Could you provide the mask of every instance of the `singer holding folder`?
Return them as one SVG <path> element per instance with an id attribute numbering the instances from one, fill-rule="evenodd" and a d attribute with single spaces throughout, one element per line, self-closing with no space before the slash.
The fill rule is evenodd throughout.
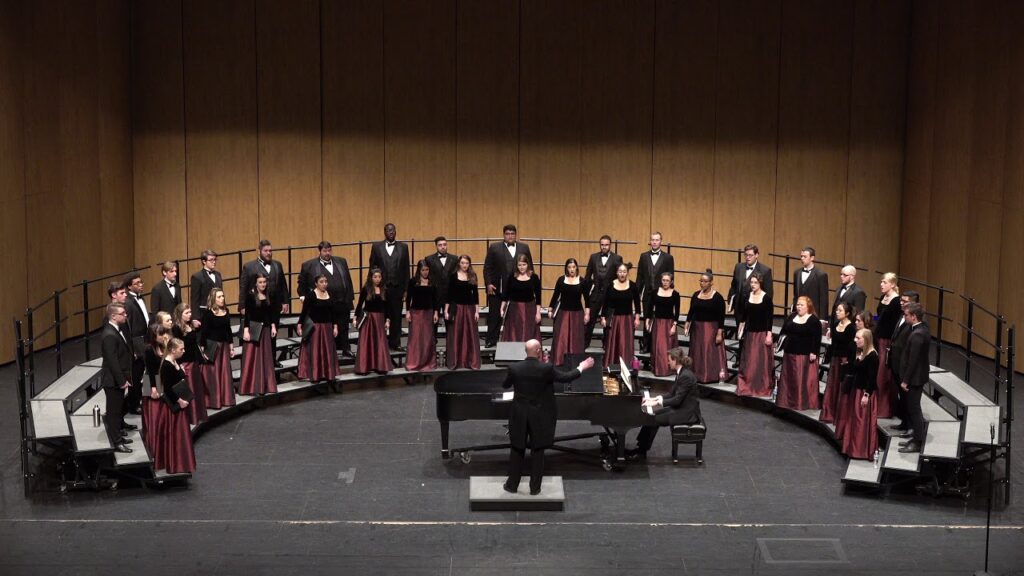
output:
<path id="1" fill-rule="evenodd" d="M 642 407 L 653 407 L 655 420 L 659 426 L 643 426 L 637 437 L 637 448 L 625 452 L 630 459 L 644 459 L 651 446 L 660 426 L 671 425 L 694 424 L 700 422 L 701 418 L 699 403 L 697 379 L 691 368 L 693 360 L 686 355 L 683 348 L 676 346 L 667 352 L 669 366 L 677 374 L 670 394 L 649 397 L 642 400 Z"/>
<path id="2" fill-rule="evenodd" d="M 281 304 L 275 301 L 268 289 L 268 280 L 266 276 L 257 276 L 252 290 L 245 295 L 245 305 L 241 327 L 243 352 L 243 358 L 238 392 L 243 395 L 259 395 L 277 392 L 273 345 L 272 339 L 276 337 L 276 328 L 280 317 Z"/>

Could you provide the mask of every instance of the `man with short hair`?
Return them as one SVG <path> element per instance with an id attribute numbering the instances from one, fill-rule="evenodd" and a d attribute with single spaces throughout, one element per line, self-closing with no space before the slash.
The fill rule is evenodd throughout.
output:
<path id="1" fill-rule="evenodd" d="M 353 308 L 354 290 L 346 258 L 333 256 L 333 249 L 330 242 L 323 240 L 318 245 L 318 256 L 306 261 L 302 264 L 298 280 L 298 294 L 301 301 L 305 300 L 316 286 L 316 277 L 322 274 L 327 278 L 327 291 L 338 317 L 343 319 L 339 324 L 338 336 L 335 338 L 337 350 L 347 357 L 351 357 L 348 329 L 350 314 Z"/>
<path id="2" fill-rule="evenodd" d="M 837 322 L 836 317 L 836 309 L 841 302 L 850 306 L 858 313 L 864 310 L 866 302 L 866 293 L 856 283 L 857 268 L 851 265 L 845 265 L 840 272 L 841 285 L 837 292 L 836 297 L 831 309 L 830 320 L 830 330 L 834 328 Z"/>
<path id="3" fill-rule="evenodd" d="M 131 369 L 132 385 L 126 398 L 125 406 L 127 413 L 141 414 L 142 381 L 145 370 L 145 351 L 149 336 L 149 325 L 155 319 L 155 315 L 151 315 L 143 298 L 144 283 L 140 273 L 136 271 L 126 275 L 124 281 L 127 292 L 125 307 L 127 314 L 127 329 L 134 357 Z"/>
<path id="4" fill-rule="evenodd" d="M 905 290 L 900 295 L 900 303 L 903 315 L 899 320 L 893 334 L 886 360 L 889 368 L 893 375 L 893 382 L 902 382 L 901 375 L 901 366 L 902 356 L 907 344 L 911 331 L 911 326 L 906 320 L 906 314 L 907 306 L 912 302 L 919 303 L 919 294 L 912 290 Z M 900 424 L 889 429 L 894 432 L 895 436 L 905 438 L 911 435 L 906 409 L 906 392 L 901 387 L 898 391 L 898 396 L 894 416 L 900 419 Z"/>
<path id="5" fill-rule="evenodd" d="M 815 267 L 815 251 L 813 247 L 807 246 L 800 251 L 800 258 L 802 267 L 794 271 L 792 280 L 793 284 L 793 303 L 794 309 L 799 296 L 807 296 L 811 301 L 814 307 L 815 313 L 821 319 L 828 308 L 829 296 L 828 275 Z"/>
<path id="6" fill-rule="evenodd" d="M 391 350 L 405 351 L 401 345 L 402 325 L 402 313 L 405 293 L 410 279 L 410 259 L 408 246 L 403 242 L 396 241 L 397 228 L 393 223 L 387 223 L 384 228 L 385 240 L 372 243 L 369 262 L 371 268 L 379 268 L 382 272 L 383 287 L 386 292 L 385 307 L 386 316 L 389 321 L 388 346 Z"/>
<path id="7" fill-rule="evenodd" d="M 908 423 L 913 432 L 911 440 L 900 443 L 899 453 L 921 452 L 925 438 L 926 426 L 921 407 L 921 399 L 924 385 L 928 382 L 930 370 L 928 355 L 931 339 L 929 328 L 923 321 L 924 315 L 923 307 L 918 303 L 912 302 L 907 304 L 904 318 L 911 327 L 908 339 L 900 361 L 900 389 L 907 394 L 905 403 Z"/>
<path id="8" fill-rule="evenodd" d="M 500 313 L 501 307 L 501 295 L 509 278 L 516 270 L 516 261 L 520 255 L 525 255 L 532 267 L 533 261 L 529 246 L 524 242 L 517 242 L 518 231 L 514 224 L 506 224 L 503 228 L 503 241 L 493 243 L 488 247 L 484 264 L 484 279 L 486 286 L 488 313 L 487 318 L 487 330 L 485 342 L 486 347 L 495 347 L 500 335 L 502 320 Z"/>
<path id="9" fill-rule="evenodd" d="M 430 282 L 435 288 L 438 299 L 442 307 L 448 300 L 448 289 L 450 277 L 457 272 L 458 257 L 448 253 L 448 240 L 443 236 L 438 236 L 434 239 L 435 251 L 424 259 L 430 270 Z M 445 321 L 446 329 L 451 327 L 451 321 Z M 435 338 L 437 334 L 437 327 L 435 323 Z M 415 274 L 418 275 L 418 269 Z"/>
<path id="10" fill-rule="evenodd" d="M 202 252 L 200 259 L 203 268 L 192 275 L 190 283 L 191 305 L 194 320 L 198 319 L 201 314 L 201 309 L 207 308 L 209 293 L 215 288 L 223 289 L 223 281 L 221 273 L 216 270 L 218 255 L 213 250 L 207 249 Z"/>
<path id="11" fill-rule="evenodd" d="M 768 266 L 759 262 L 759 249 L 756 244 L 750 243 L 743 247 L 743 260 L 735 265 L 727 299 L 727 311 L 733 311 L 737 325 L 745 321 L 745 307 L 751 291 L 749 280 L 752 274 L 757 273 L 761 279 L 761 288 L 771 300 L 773 293 L 773 286 L 772 269 Z M 743 351 L 743 341 L 741 337 L 738 344 L 735 365 L 739 365 Z"/>
<path id="12" fill-rule="evenodd" d="M 131 453 L 132 449 L 127 447 L 127 441 L 124 435 L 126 429 L 138 429 L 134 426 L 124 424 L 123 417 L 125 394 L 132 386 L 132 370 L 133 354 L 131 346 L 120 328 L 128 318 L 123 303 L 111 302 L 106 309 L 107 322 L 103 328 L 101 338 L 101 382 L 105 395 L 105 407 L 104 422 L 109 441 L 116 452 Z"/>
<path id="13" fill-rule="evenodd" d="M 589 290 L 589 298 L 590 310 L 589 319 L 585 326 L 585 348 L 590 347 L 593 336 L 595 325 L 600 317 L 600 312 L 610 285 L 622 260 L 621 256 L 611 251 L 612 239 L 607 233 L 599 238 L 599 251 L 590 255 L 584 280 L 585 290 Z"/>
<path id="14" fill-rule="evenodd" d="M 267 294 L 271 301 L 271 306 L 280 307 L 281 314 L 288 314 L 290 310 L 290 287 L 283 271 L 283 265 L 279 261 L 272 259 L 272 244 L 268 239 L 262 239 L 258 245 L 258 258 L 244 265 L 239 278 L 239 292 L 238 305 L 239 313 L 244 313 L 246 297 L 255 286 L 256 277 L 262 276 L 267 278 Z"/>
<path id="15" fill-rule="evenodd" d="M 671 254 L 661 249 L 662 241 L 662 234 L 658 231 L 653 231 L 650 236 L 649 242 L 650 250 L 640 255 L 637 273 L 637 284 L 640 292 L 641 310 L 649 309 L 650 304 L 660 285 L 660 279 L 663 273 L 668 273 L 674 275 L 674 260 Z M 644 322 L 644 337 L 642 341 L 642 348 L 644 352 L 650 350 L 651 333 Z"/>
<path id="16" fill-rule="evenodd" d="M 161 311 L 173 315 L 174 310 L 181 301 L 181 291 L 177 281 L 178 277 L 178 266 L 176 262 L 172 261 L 167 261 L 162 264 L 161 269 L 163 279 L 155 285 L 151 292 L 151 309 L 154 314 Z"/>

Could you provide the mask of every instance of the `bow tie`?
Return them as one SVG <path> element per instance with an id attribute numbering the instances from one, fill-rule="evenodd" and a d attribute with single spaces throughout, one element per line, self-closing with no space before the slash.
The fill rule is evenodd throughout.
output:
<path id="1" fill-rule="evenodd" d="M 386 242 L 386 246 L 388 247 L 392 247 L 395 246 L 395 242 Z"/>
<path id="2" fill-rule="evenodd" d="M 651 251 L 651 255 L 654 256 L 658 256 L 660 255 L 660 251 Z"/>
<path id="3" fill-rule="evenodd" d="M 271 264 L 271 262 L 260 260 L 260 264 L 265 267 L 269 267 Z"/>
<path id="4" fill-rule="evenodd" d="M 810 273 L 812 269 L 808 268 L 804 268 L 803 267 L 802 272 Z"/>
<path id="5" fill-rule="evenodd" d="M 174 285 L 175 284 L 167 282 L 166 284 L 168 288 L 174 288 Z"/>
<path id="6" fill-rule="evenodd" d="M 513 243 L 506 243 L 506 247 L 511 248 L 515 247 L 515 244 Z"/>
<path id="7" fill-rule="evenodd" d="M 442 259 L 447 257 L 447 254 L 441 254 L 439 253 L 437 254 L 438 258 L 442 258 Z"/>
<path id="8" fill-rule="evenodd" d="M 326 267 L 327 266 L 332 265 L 333 262 L 331 261 L 321 261 L 321 264 Z"/>
<path id="9" fill-rule="evenodd" d="M 755 267 L 753 266 L 748 266 L 745 268 L 749 271 L 753 271 Z"/>

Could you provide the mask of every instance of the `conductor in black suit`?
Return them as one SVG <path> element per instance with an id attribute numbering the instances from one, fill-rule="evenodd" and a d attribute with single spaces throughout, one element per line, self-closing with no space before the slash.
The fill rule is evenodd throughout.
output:
<path id="1" fill-rule="evenodd" d="M 435 288 L 439 302 L 443 310 L 444 304 L 448 302 L 448 287 L 451 276 L 457 273 L 458 258 L 448 254 L 448 242 L 444 236 L 439 236 L 434 239 L 435 247 L 435 253 L 428 255 L 425 260 L 430 270 L 430 282 Z M 446 322 L 446 327 L 450 328 L 450 322 Z M 435 337 L 437 333 L 437 324 L 435 324 Z"/>
<path id="2" fill-rule="evenodd" d="M 272 306 L 279 307 L 275 312 L 288 314 L 290 310 L 290 288 L 284 274 L 282 263 L 272 258 L 272 246 L 269 240 L 264 239 L 259 242 L 258 249 L 258 258 L 245 264 L 239 276 L 239 295 L 238 299 L 239 313 L 244 313 L 246 298 L 255 287 L 255 279 L 259 276 L 265 276 L 268 282 L 267 290 Z"/>
<path id="3" fill-rule="evenodd" d="M 516 271 L 516 260 L 520 255 L 525 254 L 532 268 L 533 262 L 529 246 L 525 243 L 517 241 L 517 227 L 512 224 L 506 224 L 503 228 L 504 241 L 492 243 L 488 248 L 484 264 L 484 279 L 486 284 L 488 312 L 487 319 L 487 333 L 485 343 L 486 347 L 492 347 L 496 346 L 500 333 L 502 320 L 500 314 L 502 300 L 501 296 L 504 291 L 506 282 Z"/>
<path id="4" fill-rule="evenodd" d="M 371 268 L 378 268 L 382 271 L 384 287 L 386 291 L 385 307 L 386 316 L 389 321 L 388 346 L 393 350 L 404 350 L 401 346 L 402 322 L 402 308 L 408 283 L 410 279 L 410 260 L 408 246 L 403 242 L 395 241 L 397 230 L 394 224 L 389 223 L 384 226 L 385 240 L 374 243 L 371 248 L 369 263 Z"/>
<path id="5" fill-rule="evenodd" d="M 654 408 L 654 418 L 659 426 L 643 426 L 637 437 L 637 448 L 627 452 L 627 456 L 634 459 L 646 457 L 660 426 L 698 423 L 701 419 L 699 404 L 697 378 L 691 369 L 692 359 L 685 355 L 683 347 L 674 347 L 668 351 L 668 363 L 670 368 L 677 372 L 670 395 L 662 395 L 644 399 L 642 405 Z"/>
<path id="6" fill-rule="evenodd" d="M 800 296 L 807 296 L 811 301 L 816 311 L 828 310 L 829 299 L 828 274 L 815 266 L 815 249 L 809 246 L 801 249 L 800 258 L 803 267 L 795 271 L 792 278 L 793 286 L 793 298 L 794 306 Z"/>
<path id="7" fill-rule="evenodd" d="M 668 273 L 674 275 L 674 260 L 671 254 L 661 250 L 662 236 L 661 232 L 655 231 L 650 236 L 649 244 L 651 249 L 640 256 L 637 274 L 637 284 L 640 291 L 640 297 L 643 309 L 648 309 L 649 305 L 660 285 L 660 278 L 663 273 Z M 650 350 L 650 332 L 645 327 L 643 343 L 643 350 Z"/>
<path id="8" fill-rule="evenodd" d="M 603 235 L 599 241 L 599 251 L 591 255 L 588 262 L 584 279 L 585 289 L 589 291 L 589 300 L 590 308 L 589 321 L 585 324 L 584 347 L 589 347 L 593 337 L 594 328 L 600 317 L 600 312 L 603 306 L 608 288 L 622 260 L 621 256 L 611 251 L 612 240 L 609 235 Z"/>
<path id="9" fill-rule="evenodd" d="M 157 312 L 165 312 L 172 315 L 177 305 L 181 303 L 181 289 L 177 282 L 178 276 L 178 266 L 176 262 L 172 261 L 167 261 L 162 264 L 162 281 L 158 282 L 151 291 L 151 296 L 150 309 L 154 315 Z"/>
<path id="10" fill-rule="evenodd" d="M 336 317 L 341 319 L 338 324 L 342 327 L 335 338 L 337 350 L 346 356 L 351 356 L 348 334 L 348 320 L 354 304 L 354 290 L 346 258 L 333 256 L 333 249 L 331 243 L 325 240 L 318 244 L 319 253 L 317 257 L 304 262 L 301 267 L 297 285 L 299 298 L 302 302 L 315 289 L 317 275 L 324 275 L 327 280 L 327 291 L 333 305 Z"/>
<path id="11" fill-rule="evenodd" d="M 102 362 L 101 375 L 101 384 L 104 389 L 106 399 L 104 420 L 108 439 L 116 452 L 129 453 L 133 451 L 127 447 L 123 433 L 123 414 L 125 394 L 132 386 L 132 370 L 133 354 L 131 346 L 121 330 L 121 326 L 127 321 L 127 315 L 124 305 L 113 301 L 106 308 L 107 323 L 103 329 L 101 339 Z"/>
<path id="12" fill-rule="evenodd" d="M 223 289 L 223 281 L 221 273 L 216 270 L 218 255 L 212 250 L 207 249 L 202 252 L 200 258 L 202 269 L 193 274 L 190 281 L 191 308 L 193 312 L 193 318 L 201 317 L 201 309 L 207 308 L 207 303 L 210 291 L 215 288 Z"/>
<path id="13" fill-rule="evenodd" d="M 837 294 L 831 309 L 830 322 L 830 330 L 834 328 L 836 324 L 836 307 L 842 302 L 847 304 L 853 308 L 857 313 L 863 311 L 866 304 L 866 293 L 856 283 L 856 278 L 857 268 L 851 265 L 846 265 L 840 270 L 841 285 L 837 291 Z"/>
<path id="14" fill-rule="evenodd" d="M 923 322 L 924 314 L 923 308 L 918 302 L 907 303 L 904 317 L 911 329 L 900 363 L 901 390 L 906 394 L 906 411 L 909 424 L 913 431 L 912 438 L 898 450 L 904 453 L 921 452 L 925 437 L 925 423 L 921 406 L 921 399 L 924 385 L 929 379 L 930 367 L 928 357 L 931 337 L 928 326 Z"/>
<path id="15" fill-rule="evenodd" d="M 540 491 L 543 474 L 543 450 L 553 445 L 557 418 L 557 410 L 553 382 L 569 382 L 579 377 L 581 373 L 594 365 L 594 358 L 586 358 L 575 369 L 567 371 L 541 360 L 541 344 L 538 340 L 532 339 L 525 343 L 526 359 L 509 366 L 503 388 L 513 388 L 514 392 L 509 419 L 509 433 L 511 448 L 509 476 L 503 487 L 507 492 L 516 493 L 520 481 L 527 445 L 531 450 L 530 495 L 537 495 Z"/>

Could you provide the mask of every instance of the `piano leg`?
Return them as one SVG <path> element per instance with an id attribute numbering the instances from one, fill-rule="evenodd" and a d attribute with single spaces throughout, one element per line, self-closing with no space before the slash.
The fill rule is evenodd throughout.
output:
<path id="1" fill-rule="evenodd" d="M 445 420 L 440 420 L 442 448 L 441 454 L 443 459 L 451 459 L 451 454 L 448 448 L 449 446 L 449 421 Z"/>
<path id="2" fill-rule="evenodd" d="M 611 464 L 614 471 L 620 471 L 624 470 L 626 463 L 625 453 L 626 431 L 618 429 L 614 431 L 614 446 L 615 454 Z"/>

